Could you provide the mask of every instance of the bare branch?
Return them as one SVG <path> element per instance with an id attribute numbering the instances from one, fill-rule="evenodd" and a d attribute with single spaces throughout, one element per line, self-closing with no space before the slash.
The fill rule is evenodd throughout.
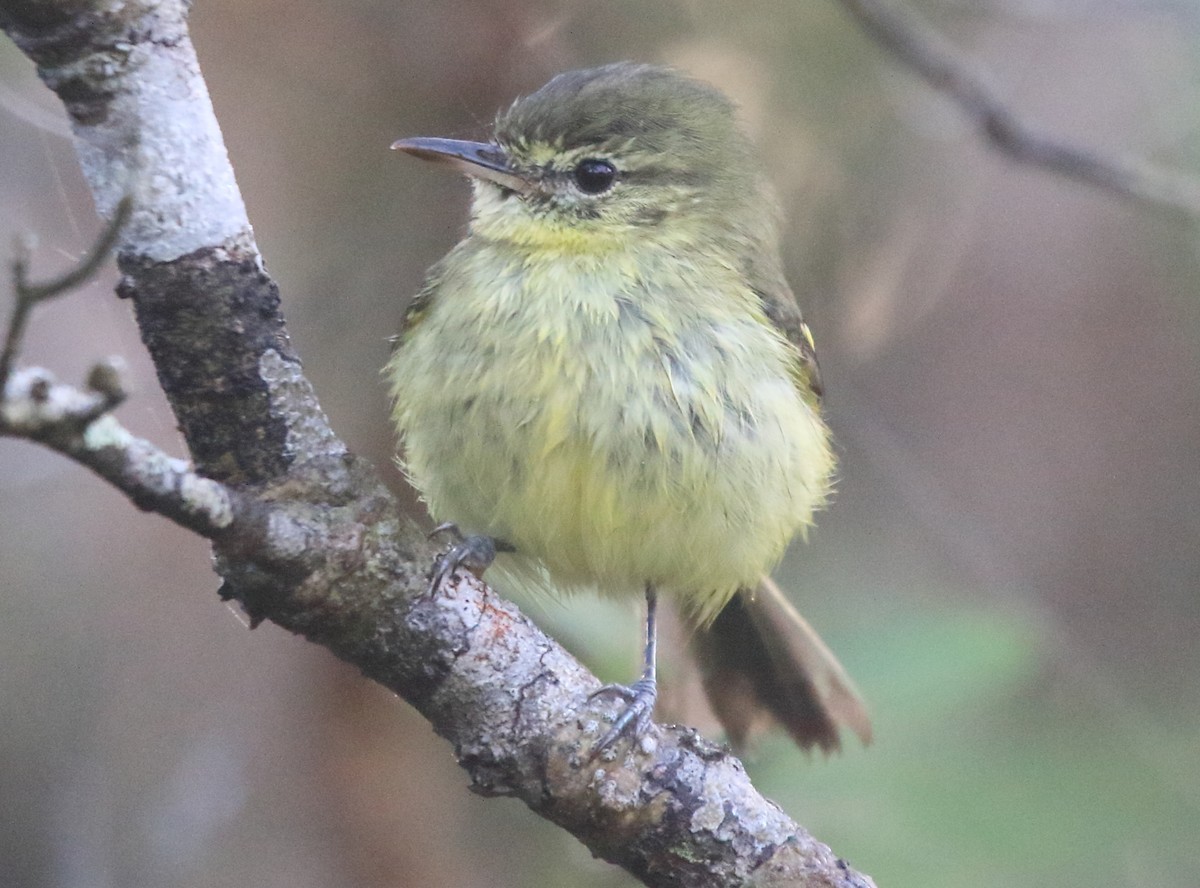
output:
<path id="1" fill-rule="evenodd" d="M 684 728 L 655 728 L 642 744 L 609 761 L 588 762 L 587 755 L 617 706 L 588 698 L 600 682 L 510 605 L 468 576 L 431 596 L 426 576 L 432 548 L 366 463 L 354 457 L 331 431 L 287 337 L 275 284 L 266 274 L 249 229 L 186 28 L 185 1 L 0 0 L 0 25 L 34 61 L 70 112 L 80 160 L 102 214 L 114 208 L 116 183 L 140 182 L 130 222 L 119 235 L 120 295 L 132 299 L 140 331 L 194 459 L 194 469 L 131 437 L 106 413 L 122 391 L 110 367 L 91 374 L 91 392 L 58 385 L 42 370 L 11 374 L 1 421 L 9 431 L 42 441 L 96 470 L 144 506 L 213 538 L 224 596 L 239 601 L 254 621 L 269 619 L 324 646 L 412 703 L 453 746 L 478 793 L 519 797 L 534 811 L 569 830 L 597 854 L 655 886 L 777 885 L 864 888 L 872 884 L 755 791 L 738 760 Z"/>
<path id="2" fill-rule="evenodd" d="M 197 475 L 186 461 L 170 457 L 145 440 L 134 437 L 108 413 L 124 395 L 114 388 L 82 390 L 55 381 L 49 373 L 37 367 L 12 373 L 0 404 L 0 434 L 39 442 L 81 463 L 111 483 L 141 508 L 157 512 L 211 539 L 228 531 L 235 515 L 236 494 L 215 481 Z M 111 367 L 99 367 L 92 372 L 93 379 L 113 376 Z"/>
<path id="3" fill-rule="evenodd" d="M 27 252 L 23 244 L 19 245 L 12 269 L 15 296 L 13 309 L 6 332 L 4 347 L 0 355 L 0 397 L 2 397 L 24 334 L 30 312 L 37 303 L 66 293 L 91 277 L 108 257 L 115 244 L 120 231 L 128 219 L 133 201 L 127 196 L 118 203 L 116 210 L 89 253 L 76 267 L 52 280 L 41 284 L 30 283 L 27 278 L 28 268 Z"/>
<path id="4" fill-rule="evenodd" d="M 131 435 L 110 413 L 128 397 L 123 381 L 124 361 L 112 357 L 93 366 L 83 390 L 56 381 L 51 373 L 39 367 L 12 372 L 32 311 L 40 303 L 65 294 L 95 275 L 108 257 L 132 211 L 133 200 L 128 195 L 119 201 L 114 213 L 85 257 L 73 268 L 48 281 L 34 284 L 28 280 L 28 251 L 22 243 L 12 264 L 14 304 L 4 338 L 5 345 L 0 358 L 0 434 L 40 443 L 88 467 L 125 494 L 139 508 L 154 511 L 212 540 L 227 535 L 233 522 L 236 504 L 243 513 L 251 511 L 238 494 L 217 482 L 197 475 L 187 461 L 168 456 L 149 442 Z"/>
<path id="5" fill-rule="evenodd" d="M 108 258 L 124 225 L 132 214 L 133 198 L 127 195 L 119 201 L 113 214 L 88 253 L 76 267 L 49 281 L 39 284 L 30 283 L 27 279 L 24 257 L 20 255 L 14 265 L 14 277 L 18 301 L 24 301 L 32 304 L 63 294 L 80 285 L 90 278 Z"/>
<path id="6" fill-rule="evenodd" d="M 1195 178 L 1155 168 L 1136 158 L 1103 154 L 1086 145 L 1075 144 L 1037 130 L 1020 119 L 994 92 L 983 73 L 903 5 L 885 0 L 840 0 L 842 5 L 874 40 L 929 83 L 932 87 L 952 99 L 976 125 L 986 140 L 1000 151 L 1020 162 L 1030 164 L 1099 188 L 1157 210 L 1194 219 L 1200 217 L 1200 183 Z"/>

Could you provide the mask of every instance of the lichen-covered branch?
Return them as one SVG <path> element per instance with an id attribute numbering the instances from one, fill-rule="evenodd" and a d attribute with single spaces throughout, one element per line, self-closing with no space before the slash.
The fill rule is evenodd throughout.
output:
<path id="1" fill-rule="evenodd" d="M 1144 205 L 1194 220 L 1200 217 L 1200 180 L 1154 167 L 1137 158 L 1105 154 L 1089 146 L 1073 143 L 1041 131 L 1026 122 L 1000 99 L 984 74 L 902 4 L 891 0 L 839 0 L 868 35 L 937 90 L 951 99 L 976 125 L 983 137 L 994 147 L 1014 159 L 1090 185 Z"/>
<path id="2" fill-rule="evenodd" d="M 287 336 L 276 290 L 257 252 L 187 31 L 185 0 L 0 0 L 0 26 L 29 55 L 70 114 L 80 161 L 102 216 L 110 218 L 123 195 L 132 195 L 129 220 L 118 236 L 119 295 L 132 300 L 140 331 L 191 454 L 191 462 L 174 460 L 124 432 L 110 412 L 120 399 L 116 372 L 101 367 L 83 390 L 56 383 L 46 371 L 13 368 L 5 387 L 0 432 L 40 441 L 98 472 L 137 502 L 213 539 L 224 597 L 238 600 L 255 621 L 269 619 L 318 643 L 413 703 L 453 745 L 477 792 L 520 797 L 532 810 L 568 829 L 596 853 L 655 886 L 787 885 L 865 888 L 871 884 L 754 790 L 737 759 L 685 729 L 655 728 L 637 749 L 621 748 L 619 759 L 590 761 L 587 755 L 615 706 L 588 699 L 600 682 L 516 610 L 474 579 L 458 577 L 436 596 L 427 591 L 432 548 L 366 463 L 350 453 L 329 427 Z"/>
<path id="3" fill-rule="evenodd" d="M 186 460 L 172 458 L 147 441 L 131 435 L 109 412 L 115 404 L 112 390 L 105 390 L 100 380 L 116 376 L 111 365 L 98 365 L 91 375 L 90 388 L 83 390 L 56 381 L 49 373 L 40 368 L 22 369 L 10 377 L 0 400 L 0 435 L 24 438 L 42 444 L 93 470 L 142 509 L 157 512 L 207 537 L 216 539 L 231 527 L 239 496 L 220 483 L 196 474 Z"/>

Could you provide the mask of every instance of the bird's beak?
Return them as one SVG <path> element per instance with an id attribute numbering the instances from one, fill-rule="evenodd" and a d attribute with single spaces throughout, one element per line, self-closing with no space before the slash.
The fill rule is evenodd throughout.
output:
<path id="1" fill-rule="evenodd" d="M 533 183 L 513 169 L 505 152 L 497 144 L 427 137 L 399 139 L 390 146 L 394 150 L 399 150 L 425 160 L 432 161 L 456 170 L 470 177 L 488 180 L 519 193 L 527 193 L 533 190 Z"/>

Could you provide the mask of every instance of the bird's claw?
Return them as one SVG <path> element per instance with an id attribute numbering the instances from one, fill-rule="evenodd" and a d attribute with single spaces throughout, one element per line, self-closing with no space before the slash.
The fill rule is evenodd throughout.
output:
<path id="1" fill-rule="evenodd" d="M 447 522 L 437 526 L 429 535 L 430 539 L 443 533 L 451 536 L 457 541 L 436 559 L 430 581 L 430 594 L 436 592 L 459 568 L 464 568 L 478 577 L 492 564 L 498 551 L 503 551 L 508 548 L 499 544 L 493 538 L 483 535 L 464 535 L 454 522 Z"/>
<path id="2" fill-rule="evenodd" d="M 634 741 L 639 739 L 649 730 L 657 697 L 657 684 L 653 678 L 642 678 L 628 686 L 616 684 L 606 685 L 589 695 L 589 700 L 605 695 L 611 695 L 619 697 L 625 701 L 626 705 L 609 730 L 596 744 L 588 760 L 592 760 L 608 749 L 625 734 L 629 734 Z"/>

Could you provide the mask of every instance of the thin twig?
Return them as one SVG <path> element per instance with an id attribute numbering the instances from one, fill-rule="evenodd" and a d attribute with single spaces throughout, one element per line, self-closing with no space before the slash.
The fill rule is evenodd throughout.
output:
<path id="1" fill-rule="evenodd" d="M 132 199 L 125 196 L 87 254 L 74 268 L 43 284 L 28 281 L 28 254 L 20 247 L 12 264 L 15 300 L 0 361 L 0 434 L 42 443 L 88 467 L 117 487 L 139 506 L 157 512 L 211 539 L 225 534 L 244 500 L 227 487 L 197 474 L 187 461 L 170 457 L 155 446 L 130 434 L 109 414 L 128 395 L 122 380 L 124 362 L 114 357 L 96 364 L 90 371 L 84 388 L 58 383 L 48 371 L 36 367 L 12 372 L 33 307 L 82 285 L 98 271 L 110 253 L 132 210 Z"/>
<path id="2" fill-rule="evenodd" d="M 18 247 L 12 266 L 12 276 L 14 288 L 14 305 L 6 331 L 3 351 L 0 355 L 0 400 L 2 400 L 32 309 L 39 303 L 66 293 L 91 277 L 108 257 L 132 211 L 132 197 L 126 196 L 119 201 L 111 218 L 98 237 L 89 252 L 75 267 L 56 278 L 40 284 L 31 283 L 28 279 L 28 253 L 23 247 Z"/>
<path id="3" fill-rule="evenodd" d="M 103 207 L 114 183 L 136 175 L 180 185 L 148 195 L 154 212 L 122 236 L 122 294 L 132 301 L 142 335 L 197 467 L 171 461 L 155 474 L 159 456 L 126 439 L 110 414 L 81 427 L 51 423 L 49 444 L 92 466 L 124 490 L 125 466 L 150 469 L 139 505 L 165 514 L 188 493 L 174 519 L 213 537 L 223 596 L 240 601 L 255 623 L 265 618 L 317 642 L 412 703 L 450 743 L 479 794 L 513 796 L 580 839 L 595 854 L 624 867 L 649 885 L 864 887 L 872 884 L 756 791 L 739 761 L 685 729 L 653 727 L 650 742 L 618 750 L 598 764 L 583 760 L 617 707 L 592 695 L 600 682 L 514 608 L 469 576 L 431 596 L 425 569 L 435 554 L 372 469 L 334 436 L 286 335 L 277 289 L 262 267 L 186 28 L 187 0 L 118 5 L 104 0 L 30 4 L 0 0 L 0 25 L 25 49 L 71 113 L 85 173 Z M 94 408 L 35 370 L 12 373 L 0 422 L 38 424 L 60 406 L 85 421 Z M 120 389 L 101 374 L 93 380 L 93 399 Z"/>
<path id="4" fill-rule="evenodd" d="M 85 466 L 115 486 L 140 508 L 158 513 L 212 540 L 229 534 L 236 514 L 247 514 L 249 501 L 235 490 L 198 474 L 187 460 L 171 457 L 149 442 L 131 435 L 109 412 L 124 395 L 111 364 L 102 364 L 93 369 L 87 390 L 58 382 L 42 368 L 22 368 L 11 376 L 6 398 L 0 402 L 0 435 L 21 438 L 42 444 Z M 106 381 L 95 384 L 97 377 L 107 377 Z"/>
<path id="5" fill-rule="evenodd" d="M 1200 218 L 1200 181 L 1189 176 L 1156 168 L 1137 158 L 1105 154 L 1042 132 L 1022 121 L 996 94 L 985 75 L 944 39 L 901 4 L 880 0 L 840 0 L 842 6 L 857 20 L 865 32 L 937 90 L 950 98 L 974 121 L 986 140 L 1001 152 L 1018 161 L 1036 166 L 1130 199 L 1157 210 L 1194 219 Z"/>

